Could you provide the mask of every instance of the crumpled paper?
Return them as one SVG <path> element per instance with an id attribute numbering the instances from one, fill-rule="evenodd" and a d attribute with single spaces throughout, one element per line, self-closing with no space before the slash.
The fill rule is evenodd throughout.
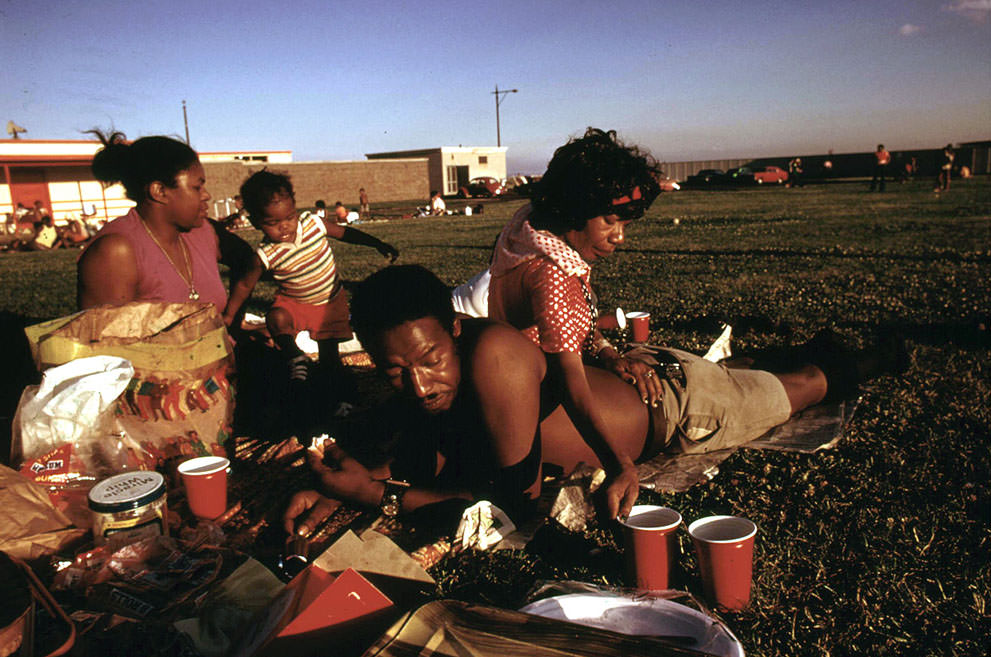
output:
<path id="1" fill-rule="evenodd" d="M 466 509 L 463 513 L 461 520 L 455 534 L 454 543 L 457 549 L 465 550 L 470 549 L 486 550 L 496 545 L 515 530 L 516 526 L 501 509 L 490 502 L 483 500 Z"/>
<path id="2" fill-rule="evenodd" d="M 723 330 L 702 358 L 711 362 L 718 362 L 731 356 L 732 352 L 730 344 L 732 332 L 732 327 L 727 324 L 722 324 Z"/>
<path id="3" fill-rule="evenodd" d="M 595 511 L 591 496 L 602 484 L 605 480 L 605 470 L 582 463 L 568 476 L 562 485 L 553 503 L 549 516 L 568 530 L 576 532 L 583 532 L 587 527 L 589 520 L 595 516 Z"/>
<path id="4" fill-rule="evenodd" d="M 71 521 L 53 505 L 45 489 L 14 470 L 0 465 L 0 550 L 23 560 L 32 561 L 40 557 L 58 552 L 88 533 L 85 529 L 73 527 Z"/>

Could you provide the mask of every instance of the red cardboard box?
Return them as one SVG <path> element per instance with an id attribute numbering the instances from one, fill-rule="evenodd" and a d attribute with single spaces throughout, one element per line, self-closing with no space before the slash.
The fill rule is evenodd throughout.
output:
<path id="1" fill-rule="evenodd" d="M 262 617 L 257 619 L 248 635 L 243 637 L 231 652 L 232 657 L 302 657 L 313 654 L 360 655 L 389 625 L 397 614 L 392 601 L 355 570 L 348 568 L 335 577 L 316 565 L 311 565 L 293 579 L 275 599 Z"/>

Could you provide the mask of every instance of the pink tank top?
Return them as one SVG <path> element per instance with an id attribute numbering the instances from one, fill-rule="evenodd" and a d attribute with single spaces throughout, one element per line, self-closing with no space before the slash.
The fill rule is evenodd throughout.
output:
<path id="1" fill-rule="evenodd" d="M 105 225 L 97 234 L 97 238 L 109 234 L 122 234 L 129 240 L 135 252 L 138 268 L 138 295 L 136 300 L 145 301 L 189 302 L 189 286 L 148 234 L 136 209 L 132 209 L 128 214 L 117 218 Z M 194 286 L 199 295 L 198 301 L 213 303 L 222 313 L 226 305 L 227 295 L 219 274 L 217 259 L 218 240 L 213 228 L 205 221 L 202 225 L 181 236 L 187 247 L 192 265 Z M 186 263 L 177 263 L 183 268 Z"/>

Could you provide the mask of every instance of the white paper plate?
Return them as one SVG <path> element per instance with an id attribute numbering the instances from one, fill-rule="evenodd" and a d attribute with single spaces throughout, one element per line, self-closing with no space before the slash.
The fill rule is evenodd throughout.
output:
<path id="1" fill-rule="evenodd" d="M 556 620 L 562 620 L 628 635 L 657 636 L 669 635 L 694 637 L 695 642 L 684 647 L 705 651 L 723 657 L 744 657 L 743 647 L 731 631 L 704 614 L 689 607 L 668 600 L 658 599 L 637 600 L 612 594 L 576 593 L 547 598 L 523 607 L 520 611 Z"/>

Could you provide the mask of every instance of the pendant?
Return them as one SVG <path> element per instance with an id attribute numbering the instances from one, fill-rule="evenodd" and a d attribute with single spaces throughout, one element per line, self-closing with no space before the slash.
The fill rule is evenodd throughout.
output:
<path id="1" fill-rule="evenodd" d="M 188 298 L 191 300 L 198 300 L 200 296 L 198 292 L 194 289 L 191 289 Z"/>

